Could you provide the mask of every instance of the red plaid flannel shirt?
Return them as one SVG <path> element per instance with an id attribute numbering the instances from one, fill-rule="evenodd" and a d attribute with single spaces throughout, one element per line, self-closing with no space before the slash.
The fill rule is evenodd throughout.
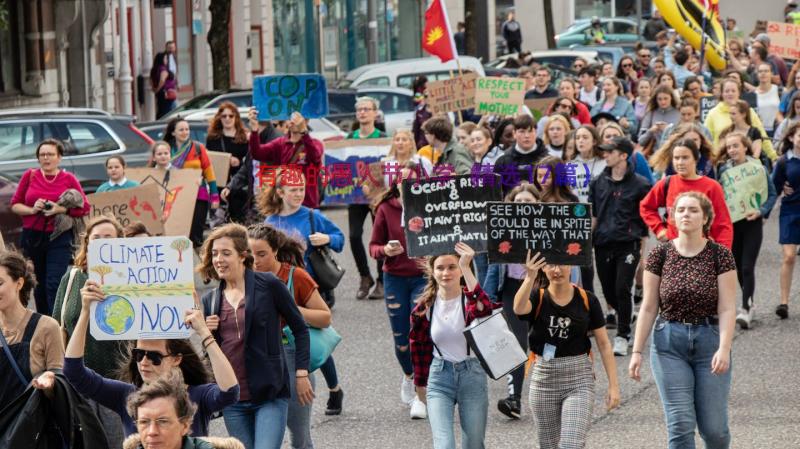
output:
<path id="1" fill-rule="evenodd" d="M 420 305 L 416 305 L 411 314 L 411 328 L 409 336 L 411 351 L 411 357 L 414 374 L 414 384 L 419 387 L 426 387 L 430 368 L 434 355 L 434 347 L 431 335 L 431 322 L 429 316 L 429 309 L 421 312 Z M 476 285 L 475 289 L 470 293 L 465 286 L 463 290 L 466 297 L 465 307 L 467 327 L 475 319 L 491 315 L 493 309 L 502 307 L 502 303 L 493 303 L 480 286 Z M 478 302 L 483 303 L 483 310 L 478 310 Z"/>

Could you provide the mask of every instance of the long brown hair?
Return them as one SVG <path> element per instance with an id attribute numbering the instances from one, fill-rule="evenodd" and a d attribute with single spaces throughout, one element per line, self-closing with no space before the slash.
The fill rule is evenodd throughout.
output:
<path id="1" fill-rule="evenodd" d="M 187 385 L 200 385 L 209 383 L 212 377 L 211 372 L 209 368 L 201 357 L 197 353 L 188 339 L 169 339 L 165 341 L 167 353 L 174 356 L 181 355 L 181 361 L 179 367 L 183 375 L 184 381 Z M 136 341 L 131 341 L 126 346 L 124 350 L 125 355 L 124 360 L 117 371 L 118 378 L 122 381 L 135 385 L 138 389 L 144 384 L 135 359 L 132 354 L 132 350 L 136 347 Z"/>
<path id="2" fill-rule="evenodd" d="M 248 238 L 255 240 L 260 240 L 266 242 L 272 249 L 278 262 L 285 263 L 301 268 L 305 268 L 304 260 L 305 246 L 304 242 L 292 238 L 282 231 L 268 224 L 261 223 L 252 225 L 248 229 Z"/>
<path id="3" fill-rule="evenodd" d="M 700 136 L 701 142 L 699 153 L 708 160 L 714 162 L 715 152 L 711 143 L 705 135 L 702 126 L 696 123 L 685 123 L 678 126 L 668 137 L 665 143 L 649 158 L 649 163 L 654 170 L 665 172 L 672 162 L 672 152 L 678 141 L 682 140 L 688 133 L 693 132 Z"/>
<path id="4" fill-rule="evenodd" d="M 424 316 L 437 298 L 439 285 L 434 276 L 434 268 L 436 260 L 442 257 L 455 257 L 457 261 L 460 257 L 456 254 L 444 254 L 440 255 L 427 257 L 421 267 L 424 272 L 426 280 L 426 284 L 422 292 L 415 301 L 418 306 L 417 316 Z M 461 282 L 463 285 L 463 275 L 462 273 Z"/>
<path id="5" fill-rule="evenodd" d="M 278 194 L 278 190 L 287 187 L 292 187 L 299 186 L 299 184 L 306 185 L 306 181 L 302 171 L 294 169 L 278 169 L 275 178 L 274 186 L 264 186 L 264 188 L 257 198 L 257 208 L 260 213 L 265 216 L 270 216 L 280 212 L 283 205 L 283 200 Z M 291 181 L 284 181 L 284 177 L 288 177 L 291 176 Z"/>
<path id="6" fill-rule="evenodd" d="M 240 144 L 248 142 L 247 132 L 244 126 L 237 108 L 236 105 L 229 101 L 221 103 L 217 112 L 211 120 L 208 130 L 207 140 L 223 139 L 223 128 L 221 116 L 225 110 L 232 112 L 234 119 L 234 127 L 236 131 L 233 140 L 234 143 Z"/>
<path id="7" fill-rule="evenodd" d="M 734 131 L 726 134 L 724 137 L 720 137 L 720 141 L 717 149 L 716 160 L 717 164 L 723 164 L 729 160 L 729 157 L 726 150 L 726 140 L 729 138 L 738 138 L 740 142 L 746 151 L 746 155 L 752 156 L 752 142 L 745 134 L 738 131 Z"/>
<path id="8" fill-rule="evenodd" d="M 254 259 L 249 249 L 247 228 L 239 224 L 231 223 L 214 229 L 204 242 L 201 251 L 201 261 L 195 270 L 205 279 L 209 279 L 220 280 L 213 265 L 213 261 L 212 250 L 214 241 L 223 238 L 228 238 L 233 242 L 235 250 L 244 257 L 244 265 L 246 269 L 252 269 L 254 264 Z"/>
<path id="9" fill-rule="evenodd" d="M 569 202 L 577 200 L 575 194 L 571 192 L 570 188 L 566 183 L 558 182 L 555 177 L 559 167 L 563 167 L 565 163 L 562 159 L 552 156 L 547 156 L 540 161 L 535 168 L 536 169 L 543 167 L 549 167 L 550 170 L 547 176 L 552 180 L 549 187 L 545 187 L 540 184 L 538 180 L 538 175 L 534 172 L 533 180 L 536 187 L 540 192 L 540 200 L 543 202 Z"/>
<path id="10" fill-rule="evenodd" d="M 116 229 L 118 239 L 124 236 L 124 231 L 121 225 L 114 216 L 101 215 L 91 219 L 87 225 L 85 231 L 81 236 L 81 241 L 74 258 L 74 266 L 80 268 L 83 272 L 87 272 L 89 237 L 93 229 L 98 226 L 107 223 L 112 225 Z"/>
<path id="11" fill-rule="evenodd" d="M 22 278 L 24 283 L 19 292 L 19 299 L 21 304 L 27 308 L 31 294 L 37 283 L 33 264 L 21 254 L 15 251 L 3 250 L 0 253 L 0 267 L 4 267 L 8 275 L 14 282 Z"/>

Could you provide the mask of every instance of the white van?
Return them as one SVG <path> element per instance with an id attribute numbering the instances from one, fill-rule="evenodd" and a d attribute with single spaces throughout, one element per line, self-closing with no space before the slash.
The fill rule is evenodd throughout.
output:
<path id="1" fill-rule="evenodd" d="M 348 72 L 343 80 L 342 78 L 337 85 L 338 88 L 387 87 L 394 87 L 411 88 L 413 82 L 419 75 L 424 75 L 431 81 L 450 78 L 450 71 L 457 75 L 458 67 L 455 59 L 443 64 L 438 57 L 427 57 L 392 61 L 361 66 Z M 466 56 L 459 56 L 459 60 L 462 70 L 475 72 L 480 76 L 486 76 L 481 62 L 477 58 Z"/>

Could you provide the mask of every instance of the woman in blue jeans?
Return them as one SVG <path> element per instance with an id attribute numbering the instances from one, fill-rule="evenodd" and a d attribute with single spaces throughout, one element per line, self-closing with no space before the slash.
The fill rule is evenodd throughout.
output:
<path id="1" fill-rule="evenodd" d="M 415 299 L 420 295 L 425 284 L 425 277 L 418 260 L 409 258 L 405 252 L 406 241 L 401 221 L 403 212 L 398 185 L 394 183 L 380 200 L 377 207 L 369 247 L 370 255 L 376 259 L 383 260 L 383 283 L 387 312 L 393 334 L 395 355 L 403 372 L 400 394 L 401 401 L 411 406 L 410 415 L 412 419 L 423 419 L 427 416 L 424 401 L 416 396 L 413 380 L 413 371 L 408 336 L 410 328 L 410 318 Z M 416 166 L 415 162 L 407 162 L 402 169 L 402 175 L 405 179 Z"/>
<path id="2" fill-rule="evenodd" d="M 204 243 L 201 253 L 201 263 L 196 270 L 206 279 L 220 280 L 219 286 L 204 296 L 202 301 L 207 325 L 233 368 L 240 386 L 240 401 L 224 409 L 224 418 L 228 433 L 242 442 L 247 449 L 279 449 L 282 445 L 291 394 L 290 379 L 281 339 L 282 320 L 287 323 L 295 337 L 295 372 L 297 397 L 301 405 L 312 402 L 314 395 L 309 379 L 309 333 L 302 316 L 285 285 L 273 275 L 253 271 L 254 260 L 249 250 L 247 229 L 237 224 L 229 224 L 213 230 Z"/>
<path id="3" fill-rule="evenodd" d="M 464 243 L 460 242 L 455 245 L 456 254 L 430 257 L 427 264 L 427 283 L 411 315 L 412 328 L 409 336 L 412 362 L 414 369 L 414 382 L 421 397 L 426 397 L 428 416 L 432 432 L 434 449 L 455 449 L 454 412 L 458 406 L 461 433 L 461 449 L 483 449 L 488 411 L 488 396 L 487 377 L 477 358 L 470 351 L 463 331 L 474 319 L 491 315 L 492 309 L 497 307 L 482 290 L 470 267 L 475 251 Z M 462 278 L 465 284 L 462 289 Z"/>
<path id="4" fill-rule="evenodd" d="M 289 238 L 286 234 L 269 225 L 257 224 L 248 228 L 250 248 L 254 258 L 255 271 L 272 273 L 286 284 L 304 319 L 308 325 L 320 329 L 331 325 L 331 312 L 319 293 L 317 284 L 304 269 L 303 255 L 304 251 L 302 243 L 297 240 Z M 292 388 L 292 397 L 289 404 L 287 426 L 290 432 L 291 446 L 295 449 L 314 449 L 310 431 L 312 404 L 300 404 L 295 388 Z M 296 346 L 284 337 L 283 344 L 290 376 L 290 387 L 294 384 L 294 370 L 296 355 Z M 315 387 L 314 376 L 310 373 L 311 386 Z"/>
<path id="5" fill-rule="evenodd" d="M 707 238 L 714 215 L 711 201 L 699 192 L 684 192 L 677 197 L 670 215 L 678 229 L 678 238 L 662 243 L 652 250 L 647 259 L 644 277 L 644 297 L 638 320 L 629 371 L 629 377 L 639 382 L 642 359 L 641 354 L 654 323 L 655 327 L 651 349 L 652 370 L 665 411 L 670 449 L 691 449 L 695 447 L 695 427 L 699 428 L 700 435 L 708 449 L 724 449 L 730 446 L 731 439 L 728 423 L 728 403 L 731 380 L 731 346 L 735 328 L 737 279 L 734 257 L 729 249 Z"/>

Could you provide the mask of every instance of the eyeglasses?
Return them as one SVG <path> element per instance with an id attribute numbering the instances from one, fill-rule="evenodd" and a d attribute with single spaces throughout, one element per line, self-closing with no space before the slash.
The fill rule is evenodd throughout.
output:
<path id="1" fill-rule="evenodd" d="M 651 56 L 652 55 L 648 53 L 646 54 L 639 54 L 639 57 L 644 58 L 650 58 Z"/>
<path id="2" fill-rule="evenodd" d="M 137 348 L 133 348 L 131 353 L 137 363 L 141 363 L 145 357 L 153 363 L 153 365 L 158 366 L 161 364 L 163 358 L 172 356 L 169 354 L 164 355 L 157 351 L 151 351 Z"/>
<path id="3" fill-rule="evenodd" d="M 144 428 L 145 429 L 149 428 L 154 421 L 158 428 L 163 429 L 168 427 L 174 423 L 174 421 L 170 419 L 164 418 L 160 418 L 153 420 L 143 418 L 136 420 L 136 426 L 140 429 Z"/>

